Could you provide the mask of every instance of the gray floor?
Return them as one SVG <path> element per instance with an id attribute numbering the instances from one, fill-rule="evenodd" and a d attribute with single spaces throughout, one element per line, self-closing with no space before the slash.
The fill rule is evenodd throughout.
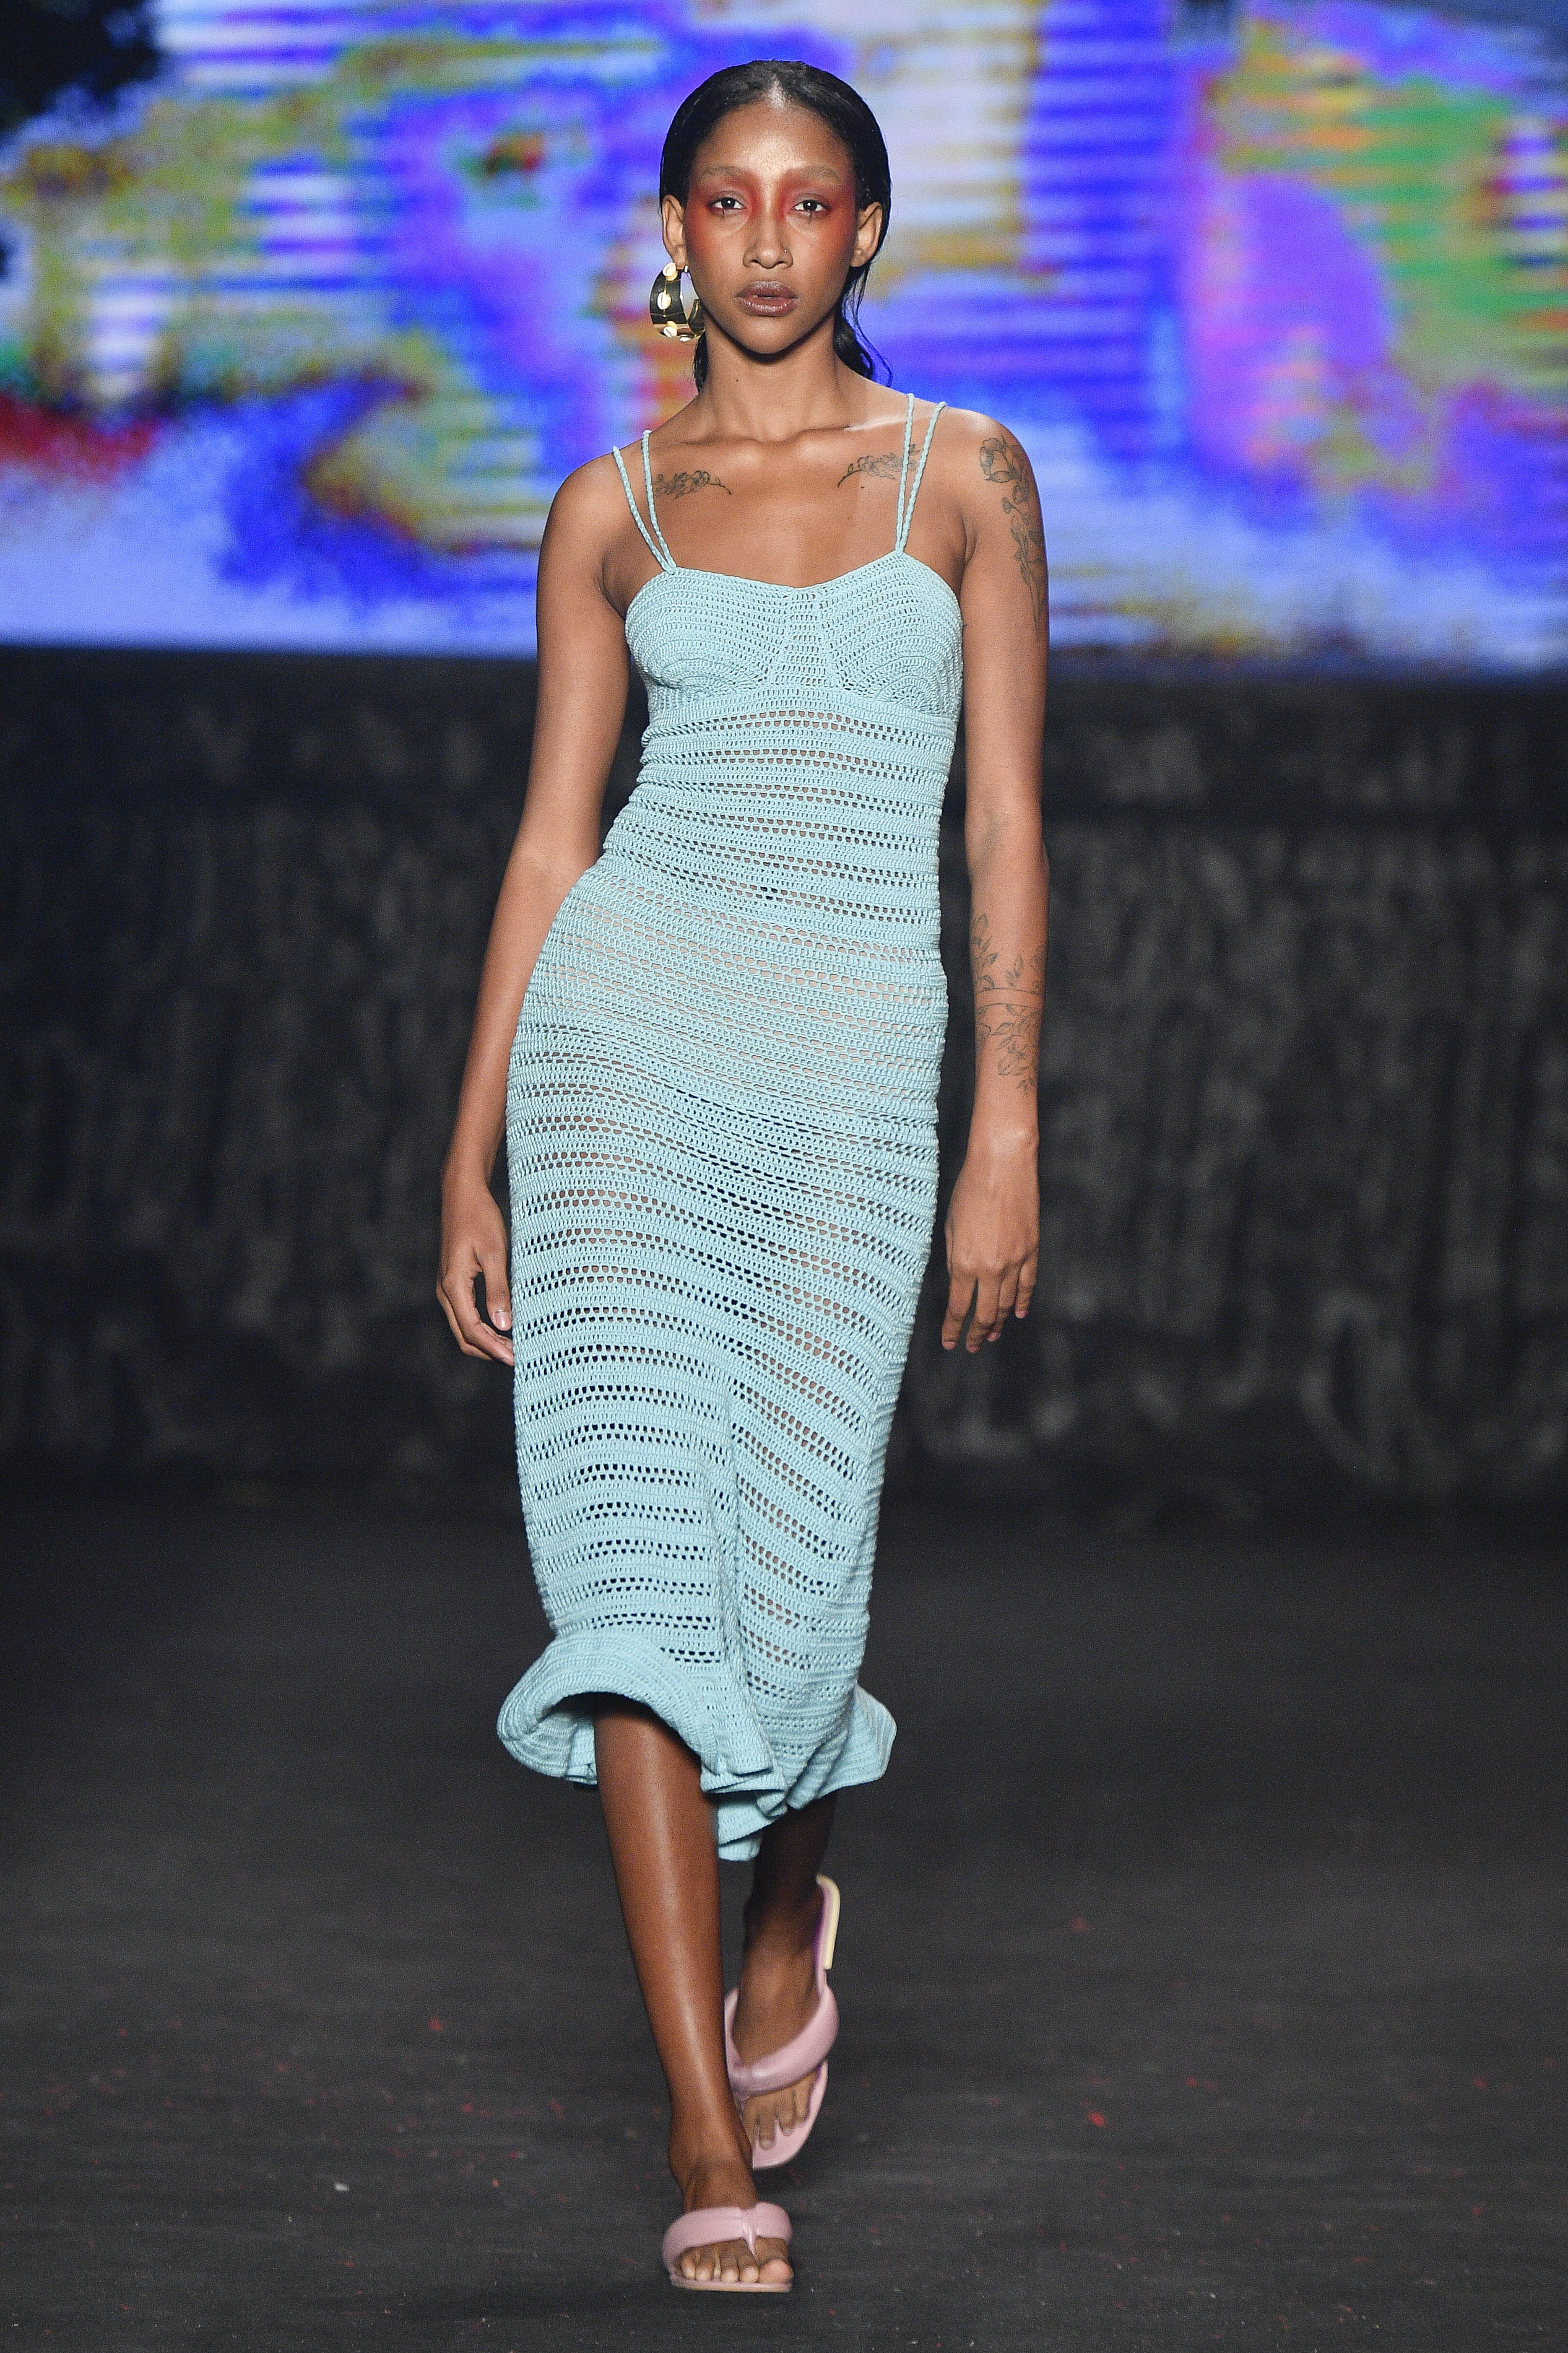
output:
<path id="1" fill-rule="evenodd" d="M 594 1800 L 525 1777 L 492 1740 L 495 1704 L 542 1635 L 514 1534 L 302 1504 L 269 1509 L 36 1503 L 9 1509 L 0 2037 L 0 2319 L 9 2342 L 103 2352 L 181 2346 L 562 2348 L 763 2345 L 1011 2348 L 1377 2348 L 1427 2353 L 1562 2343 L 1568 2265 L 1563 2099 L 1564 1582 L 1545 1557 L 1225 1538 L 1101 1540 L 1070 1528 L 910 1507 L 889 1516 L 866 1678 L 902 1725 L 889 1778 L 843 1806 L 834 1864 L 846 1895 L 837 1980 L 845 2022 L 822 2126 L 783 2192 L 797 2226 L 798 2292 L 745 2305 L 676 2296 L 655 2266 L 673 2194 L 662 2167 L 660 2088 L 626 1958 Z"/>

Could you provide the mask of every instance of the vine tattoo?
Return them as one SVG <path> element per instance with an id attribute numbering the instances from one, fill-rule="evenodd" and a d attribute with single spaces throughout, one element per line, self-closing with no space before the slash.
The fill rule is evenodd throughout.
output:
<path id="1" fill-rule="evenodd" d="M 984 912 L 974 914 L 971 927 L 970 946 L 975 1003 L 977 1064 L 993 1043 L 995 1050 L 994 1070 L 998 1077 L 1014 1079 L 1022 1092 L 1037 1085 L 1044 997 L 1046 954 L 1043 945 L 1032 954 L 1026 965 L 1021 954 L 1004 965 L 992 936 L 990 918 Z"/>
<path id="2" fill-rule="evenodd" d="M 1046 606 L 1047 573 L 1045 544 L 1038 502 L 1026 459 L 1016 442 L 1005 434 L 988 438 L 981 445 L 978 460 L 984 479 L 1003 491 L 1003 512 L 1009 521 L 1017 565 L 1030 599 L 1035 626 L 1039 630 Z"/>
<path id="3" fill-rule="evenodd" d="M 654 477 L 655 497 L 674 500 L 708 488 L 717 488 L 731 495 L 730 487 L 705 469 L 699 468 L 689 471 L 682 470 L 668 477 L 660 473 Z"/>
<path id="4" fill-rule="evenodd" d="M 896 451 L 879 454 L 867 454 L 854 459 L 840 478 L 837 488 L 858 475 L 882 480 L 895 479 L 900 470 L 900 457 Z"/>

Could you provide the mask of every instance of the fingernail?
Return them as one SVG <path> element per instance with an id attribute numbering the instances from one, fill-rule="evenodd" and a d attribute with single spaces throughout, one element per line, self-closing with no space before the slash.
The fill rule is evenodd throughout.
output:
<path id="1" fill-rule="evenodd" d="M 511 1321 L 509 1311 L 503 1308 L 498 1310 L 493 1319 L 498 1329 L 503 1331 L 510 1331 Z"/>

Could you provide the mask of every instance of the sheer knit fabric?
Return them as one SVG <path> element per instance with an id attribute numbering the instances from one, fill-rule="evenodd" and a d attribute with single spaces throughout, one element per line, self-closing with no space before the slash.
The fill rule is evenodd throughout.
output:
<path id="1" fill-rule="evenodd" d="M 531 1556 L 554 1639 L 503 1704 L 500 1736 L 525 1765 L 582 1783 L 595 1780 L 593 1695 L 617 1694 L 652 1708 L 700 1757 L 723 1855 L 743 1857 L 784 1809 L 881 1775 L 895 1731 L 889 1712 L 858 1687 L 885 1447 L 931 1239 L 936 1188 L 935 1097 L 947 1008 L 938 944 L 937 832 L 962 692 L 960 613 L 951 588 L 904 547 L 936 412 L 911 474 L 912 398 L 907 406 L 894 544 L 886 555 L 822 585 L 796 589 L 676 565 L 659 528 L 644 435 L 645 524 L 616 451 L 631 512 L 661 567 L 627 609 L 626 639 L 647 688 L 649 714 L 637 784 L 597 860 L 563 902 L 530 979 L 510 1065 L 508 1097 L 518 1460 Z"/>

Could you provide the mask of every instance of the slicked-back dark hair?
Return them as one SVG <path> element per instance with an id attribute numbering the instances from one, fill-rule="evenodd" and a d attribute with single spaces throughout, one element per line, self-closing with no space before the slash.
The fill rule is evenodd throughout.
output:
<path id="1" fill-rule="evenodd" d="M 832 73 L 796 59 L 760 59 L 721 69 L 687 96 L 673 118 L 662 149 L 658 197 L 672 196 L 684 206 L 688 199 L 696 153 L 718 124 L 733 111 L 775 97 L 816 115 L 844 145 L 853 164 L 858 212 L 873 203 L 882 207 L 879 251 L 887 236 L 891 206 L 890 170 L 884 139 L 874 114 L 858 91 Z M 875 380 L 879 358 L 858 332 L 858 311 L 873 256 L 850 271 L 837 308 L 832 339 L 837 358 L 854 373 Z M 696 343 L 692 370 L 699 389 L 708 378 L 708 352 L 705 333 Z"/>

